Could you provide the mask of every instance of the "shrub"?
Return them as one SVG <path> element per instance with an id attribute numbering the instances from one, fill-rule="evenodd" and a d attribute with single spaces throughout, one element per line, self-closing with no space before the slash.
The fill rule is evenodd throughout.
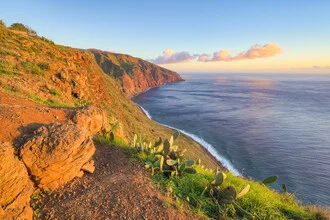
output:
<path id="1" fill-rule="evenodd" d="M 37 32 L 30 27 L 22 24 L 23 23 L 13 23 L 10 27 L 10 29 L 20 31 L 25 32 L 30 36 L 36 37 L 37 36 Z"/>
<path id="2" fill-rule="evenodd" d="M 4 60 L 0 60 L 0 74 L 4 74 L 9 75 L 17 74 L 17 69 L 16 65 L 13 64 L 9 62 Z"/>
<path id="3" fill-rule="evenodd" d="M 51 89 L 49 89 L 49 93 L 56 96 L 61 96 L 61 92 L 53 88 Z"/>
<path id="4" fill-rule="evenodd" d="M 50 71 L 50 65 L 48 63 L 44 62 L 40 62 L 37 64 L 40 69 L 48 71 L 49 69 Z"/>
<path id="5" fill-rule="evenodd" d="M 238 176 L 234 176 L 229 172 L 221 172 L 217 169 L 214 171 L 204 168 L 200 160 L 196 161 L 185 160 L 181 155 L 182 154 L 173 143 L 178 135 L 175 132 L 170 141 L 161 139 L 154 144 L 147 144 L 146 137 L 134 135 L 132 145 L 132 156 L 139 159 L 145 163 L 145 169 L 151 169 L 151 178 L 157 187 L 167 195 L 173 197 L 177 203 L 177 207 L 182 208 L 184 203 L 196 213 L 199 215 L 216 219 L 313 219 L 326 219 L 329 215 L 323 208 L 313 209 L 308 209 L 295 200 L 294 195 L 286 192 L 282 194 L 276 192 L 268 188 L 265 184 L 271 184 L 277 180 L 277 176 L 272 176 L 267 178 L 262 182 L 251 181 Z M 180 170 L 187 167 L 189 163 L 195 170 L 194 175 L 184 172 L 180 174 Z M 179 175 L 169 175 L 168 168 L 172 171 L 178 171 Z M 176 154 L 180 153 L 179 160 Z M 179 163 L 181 166 L 174 166 Z M 186 163 L 181 162 L 186 161 Z"/>
<path id="6" fill-rule="evenodd" d="M 28 28 L 26 26 L 21 23 L 13 23 L 10 27 L 10 29 L 24 32 L 28 32 Z"/>
<path id="7" fill-rule="evenodd" d="M 24 62 L 20 64 L 23 66 L 21 67 L 23 67 L 30 73 L 37 75 L 44 75 L 44 74 L 38 65 L 35 64 L 30 62 Z"/>
<path id="8" fill-rule="evenodd" d="M 48 43 L 53 44 L 54 46 L 54 42 L 52 40 L 48 39 L 47 38 L 42 36 L 40 39 L 45 42 Z"/>

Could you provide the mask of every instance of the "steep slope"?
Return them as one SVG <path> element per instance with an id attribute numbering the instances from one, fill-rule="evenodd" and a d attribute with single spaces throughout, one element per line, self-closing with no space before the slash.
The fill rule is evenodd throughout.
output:
<path id="1" fill-rule="evenodd" d="M 0 26 L 0 91 L 22 98 L 26 98 L 44 105 L 59 107 L 75 107 L 90 104 L 99 105 L 107 110 L 112 123 L 119 121 L 120 127 L 116 134 L 130 142 L 133 133 L 139 133 L 144 134 L 152 141 L 158 139 L 158 137 L 168 137 L 172 133 L 171 129 L 166 128 L 160 125 L 146 117 L 139 107 L 127 98 L 128 93 L 124 93 L 121 84 L 117 81 L 115 77 L 104 73 L 96 61 L 95 56 L 91 51 L 81 50 L 54 44 L 53 42 L 43 37 L 30 36 L 25 32 L 11 30 L 3 26 Z M 186 136 L 182 136 L 178 144 L 192 150 L 189 157 L 197 159 L 200 158 L 204 161 L 206 166 L 211 167 L 220 166 L 216 160 L 212 157 L 198 144 Z M 167 73 L 171 80 L 179 79 L 177 74 L 156 66 L 145 61 L 151 73 L 162 71 L 162 77 L 165 78 Z M 162 84 L 161 80 L 153 83 L 143 84 L 152 86 Z M 141 59 L 132 58 L 135 62 L 144 63 Z"/>
<path id="2" fill-rule="evenodd" d="M 96 60 L 99 65 L 106 74 L 108 74 L 118 80 L 122 86 L 125 93 L 129 95 L 134 95 L 139 93 L 149 88 L 163 85 L 165 83 L 170 82 L 174 82 L 183 80 L 178 73 L 168 70 L 146 61 L 139 58 L 133 57 L 129 55 L 113 53 L 92 49 L 90 50 L 94 55 Z"/>

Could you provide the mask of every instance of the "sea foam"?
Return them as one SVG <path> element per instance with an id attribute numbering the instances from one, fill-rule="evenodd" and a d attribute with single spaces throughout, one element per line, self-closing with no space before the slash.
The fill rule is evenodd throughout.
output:
<path id="1" fill-rule="evenodd" d="M 195 141 L 205 148 L 207 151 L 219 161 L 220 161 L 222 165 L 228 169 L 233 175 L 237 176 L 241 176 L 240 172 L 225 158 L 219 154 L 211 144 L 207 143 L 204 139 L 193 134 L 187 132 L 183 130 L 164 124 L 157 122 L 160 124 L 164 126 L 172 129 L 177 130 L 182 133 L 190 137 Z M 145 109 L 141 106 L 137 104 L 145 114 L 148 118 L 152 119 L 152 117 L 146 109 Z"/>

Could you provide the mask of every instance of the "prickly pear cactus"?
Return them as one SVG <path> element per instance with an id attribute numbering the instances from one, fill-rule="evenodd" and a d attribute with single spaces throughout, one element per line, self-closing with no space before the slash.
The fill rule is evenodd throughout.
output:
<path id="1" fill-rule="evenodd" d="M 217 199 L 219 204 L 230 204 L 234 202 L 236 198 L 237 194 L 236 188 L 233 186 L 229 186 L 224 189 L 219 189 L 217 188 L 213 189 L 214 193 L 214 197 Z"/>

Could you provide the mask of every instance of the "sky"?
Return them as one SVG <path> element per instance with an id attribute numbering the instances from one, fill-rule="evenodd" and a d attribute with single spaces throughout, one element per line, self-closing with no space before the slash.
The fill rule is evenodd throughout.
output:
<path id="1" fill-rule="evenodd" d="M 10 1 L 0 0 L 0 17 L 8 26 L 15 22 L 19 22 L 28 25 L 38 32 L 38 35 L 52 39 L 55 43 L 78 48 L 95 48 L 108 51 L 127 54 L 145 59 L 180 73 L 207 73 L 211 72 L 228 73 L 234 72 L 251 73 L 330 73 L 330 0 L 313 1 L 297 0 L 278 0 L 274 1 L 256 0 L 236 0 L 232 1 L 210 0 L 199 1 L 195 0 L 168 0 L 164 1 L 152 0 L 126 1 L 128 0 L 88 1 L 81 0 L 77 1 L 12 0 Z"/>

